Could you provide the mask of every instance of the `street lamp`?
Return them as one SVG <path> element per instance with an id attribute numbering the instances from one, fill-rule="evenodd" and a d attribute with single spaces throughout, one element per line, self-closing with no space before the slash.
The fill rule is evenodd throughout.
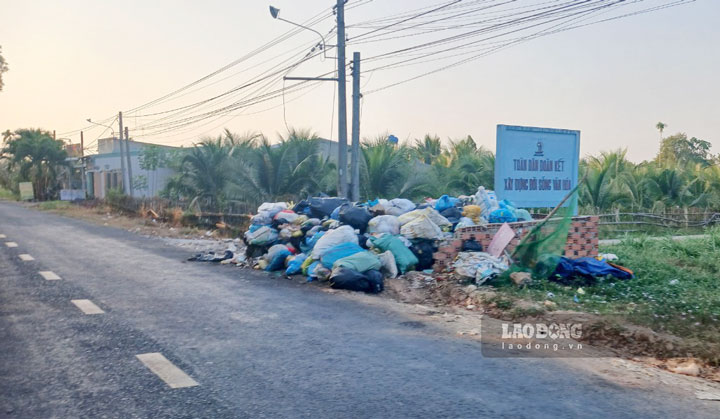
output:
<path id="1" fill-rule="evenodd" d="M 95 122 L 91 121 L 91 118 L 87 118 L 86 121 L 92 124 L 108 128 L 111 130 L 111 133 L 114 138 L 115 135 L 114 131 L 112 127 L 112 126 L 105 125 Z"/>
<path id="2" fill-rule="evenodd" d="M 319 49 L 323 51 L 323 57 L 327 58 L 325 50 L 326 50 L 325 45 L 326 47 L 325 41 L 323 35 L 319 32 L 313 29 L 308 27 L 288 20 L 280 17 L 279 16 L 280 9 L 276 8 L 272 6 L 269 6 L 269 10 L 271 15 L 274 19 L 286 22 L 293 25 L 313 32 L 320 36 L 321 40 L 320 44 L 316 45 Z M 315 47 L 311 50 L 314 51 Z"/>

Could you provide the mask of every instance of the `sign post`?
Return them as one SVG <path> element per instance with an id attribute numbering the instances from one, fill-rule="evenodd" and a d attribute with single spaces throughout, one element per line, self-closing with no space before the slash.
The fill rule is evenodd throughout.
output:
<path id="1" fill-rule="evenodd" d="M 499 125 L 497 131 L 495 174 L 495 189 L 498 199 L 506 199 L 512 202 L 518 207 L 533 208 L 554 207 L 577 185 L 578 177 L 580 131 L 559 129 Z"/>
<path id="2" fill-rule="evenodd" d="M 19 185 L 20 198 L 24 201 L 27 200 L 35 200 L 33 185 L 31 182 L 20 182 Z"/>

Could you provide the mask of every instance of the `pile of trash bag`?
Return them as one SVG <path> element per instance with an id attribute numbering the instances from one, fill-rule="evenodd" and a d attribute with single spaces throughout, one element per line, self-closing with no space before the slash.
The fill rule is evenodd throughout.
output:
<path id="1" fill-rule="evenodd" d="M 297 203 L 269 202 L 259 206 L 243 239 L 247 245 L 246 256 L 250 266 L 268 271 L 283 271 L 287 275 L 305 275 L 309 281 L 326 280 L 335 288 L 363 291 L 373 293 L 383 291 L 383 278 L 390 278 L 414 270 L 430 270 L 434 264 L 433 254 L 437 251 L 440 241 L 450 239 L 455 229 L 487 223 L 497 218 L 515 221 L 517 210 L 507 201 L 498 202 L 495 193 L 480 187 L 475 195 L 456 197 L 444 195 L 436 199 L 427 199 L 418 204 L 406 199 L 376 199 L 365 202 L 351 202 L 343 198 L 324 196 L 310 197 Z M 493 211 L 504 210 L 493 218 Z"/>

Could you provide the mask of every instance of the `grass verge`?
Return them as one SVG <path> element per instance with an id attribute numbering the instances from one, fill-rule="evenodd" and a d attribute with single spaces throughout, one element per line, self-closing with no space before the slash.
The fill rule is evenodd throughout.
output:
<path id="1" fill-rule="evenodd" d="M 624 281 L 608 278 L 602 278 L 592 281 L 579 280 L 568 286 L 545 280 L 534 281 L 522 289 L 509 284 L 498 284 L 498 291 L 509 297 L 540 302 L 552 301 L 557 309 L 578 311 L 611 317 L 649 328 L 660 333 L 668 333 L 699 344 L 704 359 L 715 365 L 720 365 L 720 253 L 720 227 L 706 231 L 708 237 L 678 241 L 668 238 L 661 240 L 651 240 L 646 237 L 627 239 L 617 245 L 601 247 L 601 253 L 615 253 L 620 259 L 616 262 L 635 271 L 635 278 Z"/>

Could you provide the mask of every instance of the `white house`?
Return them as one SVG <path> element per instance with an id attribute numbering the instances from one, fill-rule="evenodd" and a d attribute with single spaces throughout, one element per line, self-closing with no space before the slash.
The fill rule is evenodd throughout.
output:
<path id="1" fill-rule="evenodd" d="M 87 193 L 89 197 L 104 198 L 109 189 L 123 189 L 123 183 L 120 142 L 117 138 L 98 139 L 98 154 L 85 156 L 85 168 Z M 133 196 L 139 198 L 157 196 L 165 186 L 169 178 L 176 174 L 173 170 L 161 164 L 154 170 L 148 170 L 141 168 L 141 160 L 144 154 L 144 150 L 150 147 L 157 147 L 161 154 L 166 156 L 181 148 L 162 145 L 138 142 L 131 139 L 129 143 L 131 165 L 133 180 Z M 123 161 L 126 165 L 127 156 Z"/>

